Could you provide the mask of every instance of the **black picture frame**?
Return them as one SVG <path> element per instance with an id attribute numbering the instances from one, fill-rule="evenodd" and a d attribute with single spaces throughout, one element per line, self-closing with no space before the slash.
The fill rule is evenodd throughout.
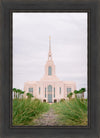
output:
<path id="1" fill-rule="evenodd" d="M 0 134 L 1 138 L 18 138 L 16 137 L 23 138 L 30 138 L 28 137 L 35 138 L 42 138 L 40 137 L 47 138 L 51 137 L 64 138 L 99 138 L 100 136 L 100 123 L 99 118 L 100 114 L 99 103 L 100 105 L 99 97 L 100 99 L 99 86 L 100 88 L 99 81 L 100 83 L 99 74 L 100 68 L 99 61 L 100 57 L 99 56 L 99 50 L 100 50 L 99 46 L 100 42 L 99 37 L 100 30 L 99 25 L 100 24 L 99 17 L 100 17 L 99 10 L 99 1 L 91 0 L 83 1 L 74 0 L 76 1 L 70 0 L 66 1 L 66 0 L 59 1 L 57 0 L 51 1 L 41 0 L 43 1 L 29 0 L 15 0 L 17 1 L 9 0 L 1 0 L 0 3 L 0 36 L 0 57 L 1 67 L 0 74 L 1 82 L 0 89 L 1 87 L 0 96 L 0 104 L 1 108 L 0 117 L 0 130 L 1 130 Z M 12 83 L 12 76 L 13 72 L 12 67 L 12 48 L 13 50 L 12 43 L 12 17 L 11 15 L 12 11 L 26 12 L 35 11 L 48 12 L 52 12 L 75 11 L 84 12 L 82 11 L 88 12 L 88 66 L 88 101 L 89 99 L 88 106 L 88 117 L 89 123 L 88 127 L 46 127 L 39 127 L 35 128 L 31 127 L 11 127 L 11 110 L 12 104 L 11 100 L 12 96 L 11 97 Z"/>

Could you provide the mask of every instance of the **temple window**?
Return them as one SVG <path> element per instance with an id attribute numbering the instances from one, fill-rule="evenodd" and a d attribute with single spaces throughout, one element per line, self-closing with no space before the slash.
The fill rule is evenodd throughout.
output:
<path id="1" fill-rule="evenodd" d="M 52 92 L 52 86 L 50 84 L 48 87 L 48 92 Z"/>
<path id="2" fill-rule="evenodd" d="M 41 90 L 39 86 L 39 88 L 39 95 Z"/>
<path id="3" fill-rule="evenodd" d="M 33 88 L 29 88 L 29 92 L 33 92 Z"/>
<path id="4" fill-rule="evenodd" d="M 61 94 L 61 86 L 59 89 L 59 94 Z"/>
<path id="5" fill-rule="evenodd" d="M 46 97 L 46 87 L 45 89 L 45 99 Z"/>
<path id="6" fill-rule="evenodd" d="M 33 94 L 33 88 L 29 88 L 28 91 L 29 92 Z"/>
<path id="7" fill-rule="evenodd" d="M 67 94 L 69 94 L 71 92 L 71 88 L 67 88 Z"/>
<path id="8" fill-rule="evenodd" d="M 52 67 L 50 65 L 48 68 L 48 75 L 52 75 Z"/>

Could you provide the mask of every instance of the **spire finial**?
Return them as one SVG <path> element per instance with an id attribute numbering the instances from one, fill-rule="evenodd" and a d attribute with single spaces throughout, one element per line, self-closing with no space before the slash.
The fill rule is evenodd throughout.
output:
<path id="1" fill-rule="evenodd" d="M 51 36 L 49 36 L 49 51 L 51 51 Z"/>
<path id="2" fill-rule="evenodd" d="M 51 36 L 49 36 L 49 48 L 48 59 L 52 59 L 51 48 Z"/>

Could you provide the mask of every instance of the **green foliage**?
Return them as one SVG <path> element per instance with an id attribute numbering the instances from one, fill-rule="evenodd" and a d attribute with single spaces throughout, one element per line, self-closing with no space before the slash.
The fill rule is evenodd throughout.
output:
<path id="1" fill-rule="evenodd" d="M 15 88 L 13 88 L 14 96 L 15 99 L 17 94 L 17 89 Z"/>
<path id="2" fill-rule="evenodd" d="M 87 90 L 85 88 L 81 88 L 79 91 L 75 90 L 74 91 L 75 94 L 83 93 Z"/>
<path id="3" fill-rule="evenodd" d="M 49 104 L 47 103 L 42 103 L 40 100 L 36 99 L 32 100 L 28 99 L 13 99 L 13 125 L 19 126 L 20 125 L 29 125 L 32 120 L 42 113 L 48 111 L 49 109 Z"/>
<path id="4" fill-rule="evenodd" d="M 88 112 L 87 107 L 87 100 L 79 99 L 75 99 L 77 98 L 67 101 L 65 100 L 66 101 L 57 103 L 53 105 L 52 105 L 56 112 L 57 113 L 59 114 L 59 122 L 61 125 L 74 126 L 86 126 L 87 124 L 87 110 Z"/>
<path id="5" fill-rule="evenodd" d="M 81 88 L 79 91 L 75 90 L 74 93 L 76 98 L 78 97 L 75 95 L 80 94 L 81 94 L 85 92 L 87 90 L 85 88 Z M 84 99 L 84 96 L 83 97 Z"/>
<path id="6" fill-rule="evenodd" d="M 67 96 L 70 100 L 73 94 L 71 91 Z"/>
<path id="7" fill-rule="evenodd" d="M 60 100 L 60 102 L 64 102 L 66 100 L 64 98 Z"/>
<path id="8" fill-rule="evenodd" d="M 30 93 L 27 93 L 28 98 L 32 98 L 34 96 Z"/>
<path id="9" fill-rule="evenodd" d="M 17 89 L 15 88 L 12 89 L 14 90 L 12 91 L 17 92 Z"/>
<path id="10" fill-rule="evenodd" d="M 79 91 L 79 93 L 83 93 L 87 90 L 85 88 L 81 88 Z"/>
<path id="11" fill-rule="evenodd" d="M 18 99 L 22 93 L 23 95 L 25 91 L 20 90 L 22 89 L 13 88 L 14 96 L 14 98 L 17 98 L 17 92 L 18 94 Z M 16 92 L 16 96 L 15 94 Z"/>
<path id="12" fill-rule="evenodd" d="M 24 94 L 25 91 L 21 91 L 21 94 Z"/>
<path id="13" fill-rule="evenodd" d="M 75 98 L 77 98 L 77 96 L 76 96 L 79 92 L 80 91 L 74 90 Z"/>
<path id="14" fill-rule="evenodd" d="M 75 91 L 74 89 L 74 93 L 77 94 L 80 92 L 76 90 Z"/>

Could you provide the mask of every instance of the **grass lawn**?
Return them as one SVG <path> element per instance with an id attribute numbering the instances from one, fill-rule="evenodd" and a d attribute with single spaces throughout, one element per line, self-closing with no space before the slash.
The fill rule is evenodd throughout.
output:
<path id="1" fill-rule="evenodd" d="M 59 123 L 63 125 L 72 126 L 86 126 L 87 124 L 87 112 L 88 114 L 87 105 L 87 100 L 77 99 L 76 98 L 68 101 L 64 101 L 50 105 L 53 107 L 57 114 L 59 114 Z"/>
<path id="2" fill-rule="evenodd" d="M 33 100 L 29 99 L 13 99 L 13 119 L 12 123 L 13 121 L 13 125 L 19 126 L 20 125 L 29 125 L 31 121 L 40 115 L 41 113 L 46 112 L 49 110 L 49 104 L 47 103 L 43 103 L 39 100 L 37 99 Z"/>
<path id="3" fill-rule="evenodd" d="M 87 100 L 79 99 L 78 99 L 74 98 L 76 99 L 72 99 L 68 101 L 65 101 L 67 100 L 57 103 L 51 104 L 51 105 L 47 103 L 42 103 L 40 100 L 36 99 L 33 100 L 29 99 L 13 99 L 13 125 L 17 126 L 26 125 L 34 125 L 34 119 L 39 117 L 42 113 L 47 112 L 50 108 L 50 107 L 54 109 L 54 110 L 58 115 L 59 120 L 58 120 L 60 125 L 73 126 L 86 126 L 87 124 L 87 112 L 88 114 L 87 105 Z"/>

